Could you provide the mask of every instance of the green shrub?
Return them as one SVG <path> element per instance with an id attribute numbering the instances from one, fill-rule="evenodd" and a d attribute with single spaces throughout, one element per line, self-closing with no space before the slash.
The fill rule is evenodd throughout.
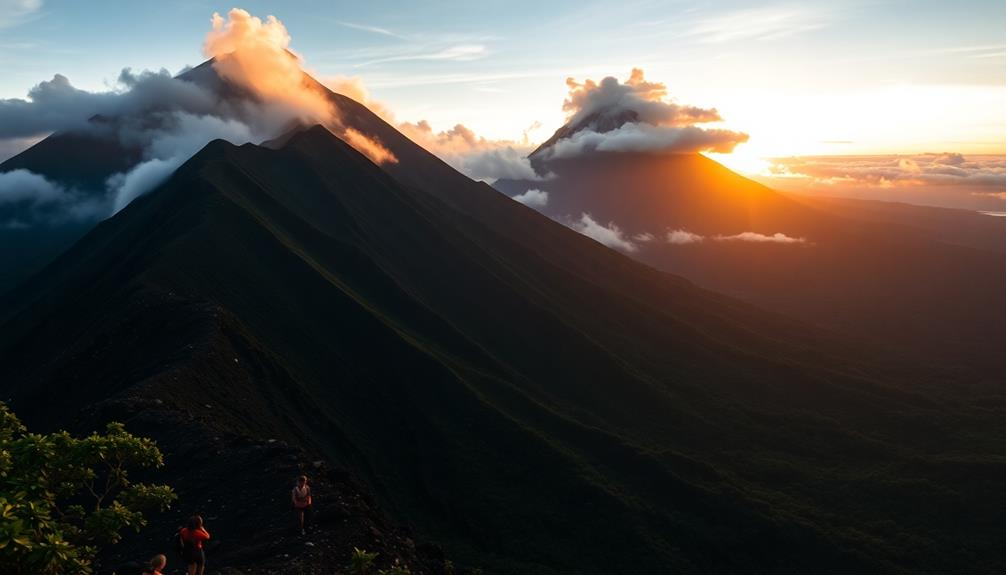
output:
<path id="1" fill-rule="evenodd" d="M 378 571 L 378 575 L 411 575 L 411 571 L 405 566 L 401 565 L 398 559 L 395 559 L 393 565 L 387 569 L 383 569 Z"/>
<path id="2" fill-rule="evenodd" d="M 351 575 L 369 575 L 373 568 L 373 563 L 379 553 L 373 552 L 373 553 L 354 547 L 349 566 L 349 571 Z"/>
<path id="3" fill-rule="evenodd" d="M 152 440 L 130 435 L 120 423 L 109 423 L 105 434 L 93 434 L 80 440 L 63 431 L 47 435 L 30 433 L 7 405 L 0 401 L 0 572 L 7 574 L 56 575 L 66 573 L 91 573 L 93 561 L 99 547 L 120 541 L 122 531 L 128 528 L 138 530 L 146 525 L 143 511 L 166 509 L 176 497 L 168 486 L 131 483 L 127 475 L 130 468 L 160 468 L 163 464 L 163 456 Z"/>

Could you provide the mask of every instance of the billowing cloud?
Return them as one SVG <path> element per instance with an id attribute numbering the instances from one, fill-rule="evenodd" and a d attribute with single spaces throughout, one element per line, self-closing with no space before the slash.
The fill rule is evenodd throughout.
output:
<path id="1" fill-rule="evenodd" d="M 677 229 L 666 232 L 666 240 L 668 243 L 680 245 L 696 243 L 703 241 L 703 236 L 683 229 Z"/>
<path id="2" fill-rule="evenodd" d="M 773 160 L 767 173 L 754 177 L 775 188 L 803 193 L 908 202 L 971 209 L 995 209 L 1006 196 L 1006 156 L 965 156 L 958 153 L 934 153 L 909 156 L 843 156 L 778 158 Z"/>
<path id="3" fill-rule="evenodd" d="M 571 222 L 570 227 L 576 231 L 595 240 L 600 243 L 612 248 L 627 252 L 634 252 L 638 250 L 638 246 L 626 237 L 625 233 L 613 222 L 603 225 L 598 222 L 588 213 L 583 213 L 579 219 Z"/>
<path id="4" fill-rule="evenodd" d="M 652 125 L 677 127 L 723 120 L 717 110 L 681 105 L 666 100 L 668 93 L 665 83 L 645 81 L 643 69 L 634 68 L 626 82 L 621 83 L 614 77 L 606 77 L 599 82 L 588 79 L 581 83 L 572 78 L 565 80 L 570 91 L 562 109 L 569 115 L 567 123 L 577 129 L 583 128 L 601 131 L 614 128 L 627 121 L 643 123 Z M 618 125 L 609 125 L 616 121 Z"/>
<path id="5" fill-rule="evenodd" d="M 242 9 L 234 8 L 228 12 L 227 20 L 215 12 L 211 20 L 212 28 L 204 41 L 203 54 L 214 59 L 213 67 L 222 78 L 248 89 L 262 100 L 287 107 L 290 112 L 306 122 L 334 123 L 335 110 L 325 94 L 309 83 L 304 73 L 300 56 L 289 48 L 291 37 L 282 22 L 270 15 L 263 21 Z"/>
<path id="6" fill-rule="evenodd" d="M 513 195 L 512 199 L 527 206 L 537 208 L 547 206 L 549 196 L 548 192 L 537 189 L 530 189 L 522 193 L 514 196 Z"/>
<path id="7" fill-rule="evenodd" d="M 398 129 L 411 139 L 473 179 L 492 180 L 503 178 L 526 180 L 541 180 L 542 176 L 536 173 L 527 158 L 532 146 L 526 141 L 491 140 L 478 136 L 470 129 L 460 124 L 446 131 L 435 132 L 425 120 L 415 123 L 405 122 L 398 125 Z"/>
<path id="8" fill-rule="evenodd" d="M 592 152 L 642 152 L 691 153 L 705 151 L 729 153 L 739 144 L 748 141 L 747 134 L 724 129 L 707 129 L 698 125 L 723 121 L 716 109 L 682 105 L 668 99 L 666 84 L 647 81 L 642 70 L 633 68 L 630 78 L 623 83 L 613 77 L 607 77 L 599 82 L 588 80 L 581 83 L 571 78 L 566 81 L 570 92 L 562 107 L 568 116 L 567 124 L 536 154 L 545 159 L 570 157 Z"/>

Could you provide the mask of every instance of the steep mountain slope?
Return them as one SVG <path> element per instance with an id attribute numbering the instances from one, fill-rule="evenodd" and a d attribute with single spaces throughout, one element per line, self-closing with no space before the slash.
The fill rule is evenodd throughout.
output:
<path id="1" fill-rule="evenodd" d="M 912 351 L 921 356 L 973 367 L 990 377 L 1001 378 L 1004 358 L 1000 342 L 1006 338 L 1006 327 L 998 312 L 1006 285 L 1006 254 L 986 249 L 987 245 L 953 239 L 943 227 L 934 228 L 920 212 L 896 222 L 861 210 L 844 210 L 784 195 L 732 172 L 708 158 L 695 154 L 599 153 L 550 161 L 545 150 L 531 157 L 557 177 L 543 181 L 499 181 L 495 186 L 511 196 L 533 188 L 548 192 L 548 203 L 540 210 L 561 222 L 576 222 L 585 212 L 602 225 L 614 224 L 636 248 L 629 255 L 658 268 L 683 275 L 701 285 L 801 319 Z"/>
<path id="2" fill-rule="evenodd" d="M 946 376 L 892 370 L 859 346 L 705 291 L 624 257 L 448 170 L 415 150 L 417 169 L 392 177 L 323 128 L 293 133 L 279 149 L 213 142 L 178 170 L 167 183 L 102 224 L 39 275 L 0 301 L 0 391 L 29 422 L 55 425 L 75 418 L 82 406 L 128 397 L 161 397 L 171 412 L 198 414 L 207 425 L 252 438 L 282 437 L 355 472 L 372 487 L 385 508 L 465 561 L 498 572 L 908 572 L 994 572 L 1005 564 L 997 511 L 1003 502 L 1002 434 L 995 430 L 1003 408 L 1001 391 L 989 385 L 951 393 Z M 406 164 L 409 141 L 378 133 Z M 197 337 L 177 324 L 211 325 L 214 337 Z M 236 510 L 206 501 L 207 511 L 225 516 Z M 192 450 L 212 449 L 208 437 L 196 438 Z"/>

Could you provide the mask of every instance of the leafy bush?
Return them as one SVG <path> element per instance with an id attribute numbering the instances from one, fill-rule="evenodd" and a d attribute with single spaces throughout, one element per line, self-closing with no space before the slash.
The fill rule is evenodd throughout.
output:
<path id="1" fill-rule="evenodd" d="M 411 575 L 411 571 L 405 566 L 401 565 L 398 559 L 395 559 L 393 565 L 387 569 L 383 569 L 378 571 L 378 575 Z"/>
<path id="2" fill-rule="evenodd" d="M 131 468 L 160 468 L 163 464 L 162 454 L 152 440 L 130 435 L 120 423 L 109 424 L 105 433 L 77 439 L 64 432 L 45 435 L 30 433 L 6 404 L 0 401 L 0 572 L 7 574 L 55 575 L 65 573 L 90 573 L 99 546 L 115 543 L 121 538 L 120 532 L 128 528 L 138 530 L 147 524 L 142 512 L 166 509 L 177 497 L 166 485 L 133 484 L 127 476 Z"/>
<path id="3" fill-rule="evenodd" d="M 379 553 L 374 552 L 370 552 L 354 547 L 349 566 L 349 572 L 353 575 L 370 575 L 374 561 Z"/>

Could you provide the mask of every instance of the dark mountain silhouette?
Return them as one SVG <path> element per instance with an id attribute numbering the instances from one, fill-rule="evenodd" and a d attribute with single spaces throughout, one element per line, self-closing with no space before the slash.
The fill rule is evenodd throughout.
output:
<path id="1" fill-rule="evenodd" d="M 315 561 L 306 545 L 265 537 L 282 525 L 283 478 L 316 458 L 343 472 L 323 476 L 322 488 L 338 493 L 319 539 L 340 558 L 358 541 L 411 561 L 424 572 L 436 572 L 437 548 L 410 544 L 409 532 L 389 525 L 376 506 L 427 541 L 438 541 L 457 562 L 501 573 L 1000 572 L 1006 563 L 1000 514 L 1004 502 L 1002 386 L 949 367 L 917 366 L 854 341 L 696 287 L 689 282 L 633 261 L 454 171 L 354 101 L 332 93 L 345 123 L 382 142 L 400 161 L 381 169 L 321 126 L 295 130 L 263 147 L 214 141 L 183 165 L 166 183 L 103 222 L 38 274 L 0 299 L 0 393 L 31 426 L 87 429 L 113 417 L 164 442 L 169 455 L 162 479 L 183 491 L 183 502 L 225 527 L 215 554 L 217 567 L 254 565 L 297 574 L 298 565 L 269 564 L 281 550 L 301 562 Z M 149 553 L 149 541 L 132 538 L 114 554 Z M 349 504 L 372 490 L 375 505 Z"/>
<path id="2" fill-rule="evenodd" d="M 548 204 L 538 209 L 561 222 L 573 222 L 586 212 L 603 225 L 616 224 L 627 238 L 651 233 L 650 241 L 636 241 L 632 257 L 661 269 L 683 275 L 701 285 L 807 321 L 909 350 L 926 357 L 968 365 L 998 379 L 1004 366 L 1001 342 L 1006 338 L 1006 324 L 996 310 L 1006 287 L 1006 255 L 990 246 L 1005 236 L 988 228 L 1005 222 L 982 221 L 978 226 L 962 225 L 955 231 L 947 219 L 926 211 L 852 209 L 849 204 L 807 200 L 785 195 L 739 175 L 699 154 L 593 153 L 585 156 L 550 160 L 542 147 L 532 157 L 541 173 L 550 172 L 556 177 L 542 181 L 498 181 L 496 187 L 511 196 L 535 188 L 548 192 Z M 702 241 L 669 243 L 667 232 L 681 230 L 702 236 Z M 752 241 L 769 239 L 781 233 L 788 242 Z"/>

